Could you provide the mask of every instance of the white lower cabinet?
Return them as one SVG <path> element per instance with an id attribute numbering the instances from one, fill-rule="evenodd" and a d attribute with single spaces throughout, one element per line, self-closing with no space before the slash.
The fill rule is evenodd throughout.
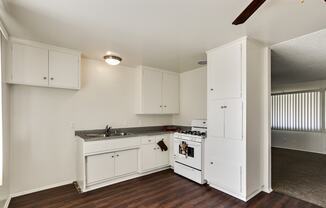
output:
<path id="1" fill-rule="evenodd" d="M 107 153 L 95 155 L 87 156 L 86 162 L 87 164 L 87 184 L 91 184 L 99 182 L 110 179 L 114 177 L 120 176 L 132 173 L 137 172 L 138 168 L 138 149 L 131 149 L 133 150 L 128 150 L 111 153 Z"/>
<path id="2" fill-rule="evenodd" d="M 159 136 L 150 137 L 146 140 L 154 141 L 154 143 L 143 144 L 141 148 L 141 165 L 142 163 L 141 170 L 143 172 L 157 168 L 163 167 L 169 165 L 169 143 L 170 143 L 169 139 L 169 135 L 163 135 Z M 168 151 L 162 151 L 160 147 L 156 144 L 160 141 L 161 141 L 162 139 L 168 148 Z"/>
<path id="3" fill-rule="evenodd" d="M 91 184 L 97 182 L 109 179 L 115 176 L 115 164 L 114 153 L 107 153 L 103 154 L 88 156 L 86 160 L 87 166 L 87 184 Z"/>
<path id="4" fill-rule="evenodd" d="M 81 192 L 86 192 L 101 187 L 137 177 L 153 172 L 161 170 L 170 166 L 170 140 L 171 134 L 165 134 L 159 135 L 137 137 L 132 137 L 117 139 L 112 139 L 86 142 L 82 139 L 78 137 L 77 160 L 77 183 Z M 157 144 L 162 139 L 169 149 L 163 152 Z"/>
<path id="5" fill-rule="evenodd" d="M 124 175 L 127 174 L 134 173 L 138 171 L 138 149 L 132 149 L 134 150 L 129 150 L 117 152 L 115 156 L 115 175 L 118 176 Z"/>
<path id="6" fill-rule="evenodd" d="M 146 144 L 148 145 L 144 145 L 141 147 L 141 151 L 142 171 L 144 171 L 153 169 L 157 166 L 156 155 L 156 144 Z"/>

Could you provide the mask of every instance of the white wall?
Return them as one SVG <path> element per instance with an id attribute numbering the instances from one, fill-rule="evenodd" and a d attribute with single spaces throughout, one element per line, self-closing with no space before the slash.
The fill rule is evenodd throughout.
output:
<path id="1" fill-rule="evenodd" d="M 207 110 L 207 72 L 206 67 L 202 67 L 197 69 L 185 72 L 180 74 L 180 114 L 173 116 L 173 123 L 176 125 L 190 126 L 193 119 L 206 119 Z"/>
<path id="2" fill-rule="evenodd" d="M 10 116 L 10 107 L 9 98 L 10 96 L 9 91 L 9 87 L 8 85 L 4 83 L 5 73 L 5 59 L 6 61 L 5 53 L 3 53 L 6 47 L 7 42 L 6 41 L 2 35 L 0 35 L 1 37 L 1 57 L 2 55 L 1 64 L 1 68 L 2 78 L 1 82 L 2 86 L 2 101 L 3 123 L 3 132 L 2 137 L 3 135 L 2 147 L 3 151 L 2 158 L 3 164 L 2 171 L 3 173 L 2 184 L 0 187 L 0 201 L 6 201 L 9 196 L 9 181 L 10 183 L 9 176 L 9 146 L 10 128 L 9 124 Z"/>
<path id="3" fill-rule="evenodd" d="M 326 133 L 306 132 L 292 131 L 288 131 L 272 130 L 272 147 L 276 147 L 299 150 L 319 153 L 326 154 Z M 272 88 L 272 92 L 283 92 L 299 90 L 306 90 L 313 89 L 326 88 L 326 80 L 317 81 L 298 83 L 291 84 L 273 85 Z"/>
<path id="4" fill-rule="evenodd" d="M 75 153 L 76 141 L 74 137 L 74 133 L 75 129 L 93 129 L 104 128 L 106 124 L 116 127 L 124 127 L 172 124 L 172 116 L 167 115 L 153 116 L 139 116 L 134 113 L 135 107 L 136 73 L 136 69 L 121 66 L 115 67 L 110 67 L 106 63 L 94 60 L 82 59 L 82 89 L 78 91 L 45 88 L 15 85 L 11 86 L 11 138 L 10 161 L 11 169 L 10 192 L 14 194 L 59 183 L 72 181 L 76 179 L 75 164 Z"/>

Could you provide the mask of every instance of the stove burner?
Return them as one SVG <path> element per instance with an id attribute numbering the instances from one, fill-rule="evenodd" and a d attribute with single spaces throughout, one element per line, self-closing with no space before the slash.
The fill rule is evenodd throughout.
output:
<path id="1" fill-rule="evenodd" d="M 206 136 L 206 133 L 204 132 L 197 131 L 193 131 L 187 130 L 189 131 L 182 131 L 179 133 L 192 135 L 199 136 Z"/>

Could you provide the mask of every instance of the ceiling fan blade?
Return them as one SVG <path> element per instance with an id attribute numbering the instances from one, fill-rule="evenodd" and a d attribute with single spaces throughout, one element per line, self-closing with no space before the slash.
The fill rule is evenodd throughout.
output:
<path id="1" fill-rule="evenodd" d="M 236 18 L 232 24 L 236 25 L 243 24 L 250 16 L 254 14 L 254 12 L 267 0 L 253 0 L 245 10 Z"/>

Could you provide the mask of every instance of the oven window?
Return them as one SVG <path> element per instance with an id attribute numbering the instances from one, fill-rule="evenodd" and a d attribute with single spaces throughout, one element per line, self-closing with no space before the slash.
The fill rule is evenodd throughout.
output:
<path id="1" fill-rule="evenodd" d="M 183 141 L 182 141 L 179 146 L 179 154 L 185 155 L 186 157 L 190 157 L 194 158 L 194 149 L 193 147 L 189 147 L 187 143 Z"/>

